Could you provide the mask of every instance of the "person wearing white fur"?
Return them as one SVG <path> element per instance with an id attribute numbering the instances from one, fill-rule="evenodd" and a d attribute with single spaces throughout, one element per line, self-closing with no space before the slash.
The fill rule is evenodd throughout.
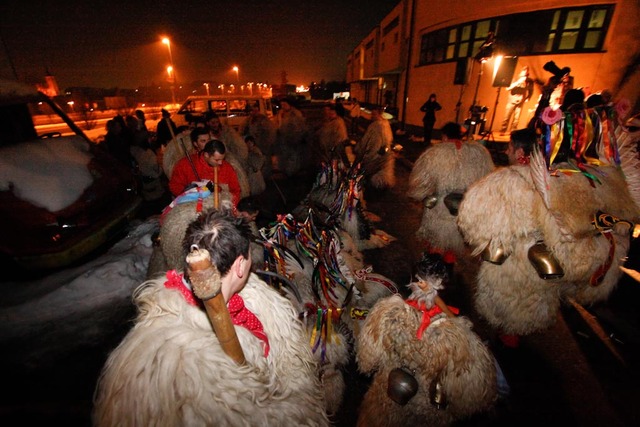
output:
<path id="1" fill-rule="evenodd" d="M 393 133 L 389 121 L 382 116 L 383 111 L 381 107 L 372 108 L 371 115 L 371 122 L 362 138 L 354 147 L 355 162 L 361 162 L 368 182 L 373 188 L 382 189 L 393 187 L 396 183 L 395 170 L 395 158 L 391 151 L 393 140 Z"/>
<path id="2" fill-rule="evenodd" d="M 317 367 L 310 350 L 301 324 L 291 303 L 250 272 L 251 256 L 249 251 L 250 231 L 245 221 L 236 217 L 229 211 L 211 209 L 188 227 L 185 248 L 195 245 L 208 251 L 213 263 L 221 275 L 221 292 L 228 306 L 246 361 L 245 365 L 239 365 L 223 352 L 222 347 L 199 300 L 193 294 L 187 281 L 176 271 L 167 272 L 167 277 L 157 277 L 142 284 L 134 293 L 134 300 L 138 307 L 138 315 L 134 327 L 109 357 L 99 379 L 94 400 L 93 423 L 99 426 L 178 425 L 254 426 L 277 425 L 328 426 L 323 396 L 316 373 Z"/>
<path id="3" fill-rule="evenodd" d="M 339 159 L 345 166 L 349 167 L 349 161 L 345 151 L 345 142 L 349 142 L 346 124 L 343 118 L 337 114 L 336 106 L 332 104 L 328 104 L 323 107 L 323 122 L 316 132 L 316 143 L 314 147 L 314 153 L 313 157 L 318 167 L 323 163 L 330 164 L 333 159 Z"/>
<path id="4" fill-rule="evenodd" d="M 414 164 L 409 180 L 409 197 L 424 204 L 421 223 L 416 235 L 427 242 L 431 252 L 443 253 L 447 262 L 452 262 L 458 257 L 466 257 L 467 249 L 456 224 L 457 208 L 468 187 L 493 170 L 494 166 L 490 153 L 484 146 L 474 141 L 462 141 L 460 124 L 449 122 L 442 127 L 442 143 L 436 144 L 423 152 Z"/>
<path id="5" fill-rule="evenodd" d="M 277 132 L 276 141 L 273 151 L 273 169 L 283 172 L 289 176 L 294 175 L 303 170 L 308 161 L 308 145 L 306 142 L 308 131 L 307 121 L 301 111 L 294 107 L 288 99 L 282 99 L 280 105 L 280 109 L 274 120 L 277 127 Z"/>

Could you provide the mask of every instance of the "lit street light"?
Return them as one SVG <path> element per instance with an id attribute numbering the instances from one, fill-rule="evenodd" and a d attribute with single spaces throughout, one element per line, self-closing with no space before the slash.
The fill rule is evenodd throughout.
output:
<path id="1" fill-rule="evenodd" d="M 207 96 L 211 95 L 210 94 L 209 85 L 209 83 L 203 83 L 204 87 L 205 85 Z"/>
<path id="2" fill-rule="evenodd" d="M 172 103 L 174 104 L 176 103 L 175 94 L 175 86 L 177 83 L 177 79 L 176 75 L 173 61 L 172 57 L 171 44 L 169 39 L 166 37 L 161 40 L 163 44 L 167 45 L 168 49 L 169 57 L 170 61 L 170 65 L 167 70 L 171 79 L 170 81 L 171 85 Z"/>
<path id="3" fill-rule="evenodd" d="M 236 66 L 234 66 L 232 70 L 236 73 L 237 84 L 238 83 L 239 85 L 239 68 Z"/>

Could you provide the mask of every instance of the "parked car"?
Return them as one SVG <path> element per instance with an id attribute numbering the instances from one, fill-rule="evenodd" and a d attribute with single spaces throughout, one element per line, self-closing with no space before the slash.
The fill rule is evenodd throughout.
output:
<path id="1" fill-rule="evenodd" d="M 187 98 L 174 117 L 174 121 L 178 127 L 203 118 L 206 113 L 211 112 L 216 112 L 222 123 L 232 127 L 237 130 L 241 128 L 250 112 L 253 105 L 258 105 L 261 113 L 265 114 L 269 118 L 273 117 L 272 104 L 272 99 L 270 94 L 244 95 L 239 95 L 227 94 L 229 95 L 191 96 Z"/>
<path id="2" fill-rule="evenodd" d="M 137 193 L 135 180 L 129 167 L 117 161 L 103 148 L 89 140 L 83 132 L 53 100 L 31 87 L 14 81 L 0 80 L 0 237 L 0 265 L 34 270 L 51 269 L 70 265 L 88 256 L 120 236 L 138 210 L 141 200 Z M 65 124 L 54 124 L 61 121 L 55 116 L 59 116 Z"/>

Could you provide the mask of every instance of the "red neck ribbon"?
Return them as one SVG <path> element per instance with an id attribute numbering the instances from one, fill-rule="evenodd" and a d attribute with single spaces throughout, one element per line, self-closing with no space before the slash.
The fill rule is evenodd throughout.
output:
<path id="1" fill-rule="evenodd" d="M 234 294 L 227 303 L 228 310 L 234 325 L 241 326 L 247 329 L 255 336 L 263 342 L 264 348 L 264 357 L 268 356 L 270 348 L 268 338 L 264 331 L 263 325 L 262 324 L 255 314 L 246 308 L 244 301 L 240 295 Z"/>
<path id="2" fill-rule="evenodd" d="M 191 289 L 188 288 L 183 281 L 183 274 L 177 273 L 177 270 L 169 270 L 166 274 L 167 281 L 164 284 L 165 287 L 169 289 L 175 289 L 179 291 L 183 296 L 188 303 L 193 306 L 198 306 L 198 303 Z"/>
<path id="3" fill-rule="evenodd" d="M 419 303 L 415 300 L 410 300 L 404 301 L 409 305 L 417 310 L 422 312 L 422 320 L 419 328 L 416 335 L 418 339 L 421 339 L 424 332 L 431 323 L 431 318 L 439 314 L 443 313 L 442 309 L 435 304 L 431 309 L 427 309 L 425 303 Z M 454 307 L 448 306 L 451 311 L 457 315 L 460 310 Z"/>

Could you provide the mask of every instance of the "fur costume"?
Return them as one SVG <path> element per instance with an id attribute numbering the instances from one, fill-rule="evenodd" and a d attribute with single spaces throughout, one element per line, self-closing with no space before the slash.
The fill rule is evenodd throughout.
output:
<path id="1" fill-rule="evenodd" d="M 397 239 L 382 230 L 376 229 L 364 214 L 363 210 L 362 181 L 363 175 L 358 165 L 351 167 L 348 171 L 344 171 L 339 162 L 333 160 L 332 165 L 324 164 L 311 191 L 303 202 L 294 212 L 297 218 L 305 219 L 310 207 L 322 209 L 330 213 L 328 222 L 337 220 L 337 226 L 345 231 L 351 236 L 359 251 L 385 247 Z"/>
<path id="2" fill-rule="evenodd" d="M 635 223 L 640 219 L 637 190 L 628 186 L 638 178 L 637 152 L 627 133 L 618 128 L 615 132 L 617 142 L 606 150 L 598 144 L 598 167 L 593 161 L 549 162 L 536 150 L 529 166 L 513 166 L 499 169 L 470 187 L 460 207 L 458 224 L 465 238 L 475 249 L 474 254 L 503 252 L 507 258 L 501 263 L 482 262 L 478 273 L 475 303 L 477 310 L 491 325 L 508 334 L 527 334 L 541 330 L 554 323 L 562 300 L 570 298 L 581 304 L 591 304 L 607 299 L 619 280 L 621 273 L 619 267 L 630 246 L 629 224 L 618 223 L 598 230 L 594 222 L 599 212 Z M 538 242 L 546 248 L 546 260 L 556 260 L 564 275 L 554 279 L 542 279 L 534 267 L 535 257 L 530 261 L 530 249 Z M 598 132 L 597 122 L 606 130 L 609 119 L 600 122 L 594 116 L 594 133 Z M 623 170 L 616 164 L 618 156 L 623 160 Z M 562 147 L 549 153 L 562 153 Z M 574 126 L 580 123 L 574 118 Z"/>
<path id="3" fill-rule="evenodd" d="M 269 158 L 271 156 L 276 136 L 276 128 L 275 123 L 264 114 L 261 113 L 256 115 L 252 114 L 248 117 L 243 127 L 241 134 L 246 136 L 249 135 L 253 137 L 257 146 L 263 154 Z"/>
<path id="4" fill-rule="evenodd" d="M 348 135 L 346 125 L 343 118 L 337 116 L 333 119 L 329 120 L 325 119 L 316 133 L 316 142 L 314 145 L 314 152 L 313 159 L 317 165 L 324 163 L 330 164 L 333 159 L 339 159 L 346 163 L 348 159 L 345 152 L 344 142 L 348 140 Z"/>
<path id="5" fill-rule="evenodd" d="M 354 147 L 355 162 L 361 162 L 369 184 L 374 188 L 381 189 L 393 187 L 396 183 L 395 170 L 395 158 L 391 150 L 393 142 L 393 133 L 388 120 L 382 118 L 371 122 L 362 138 Z"/>
<path id="6" fill-rule="evenodd" d="M 257 145 L 254 145 L 249 151 L 247 163 L 248 167 L 247 172 L 251 195 L 254 196 L 258 195 L 264 192 L 266 188 L 263 172 L 265 164 L 265 157 Z"/>
<path id="7" fill-rule="evenodd" d="M 246 169 L 248 156 L 248 148 L 241 135 L 232 127 L 221 123 L 220 130 L 214 138 L 223 142 L 227 150 L 227 153 L 233 155 L 241 166 Z"/>
<path id="8" fill-rule="evenodd" d="M 420 238 L 425 239 L 432 246 L 439 249 L 452 251 L 458 255 L 463 255 L 465 248 L 463 239 L 457 227 L 455 212 L 451 212 L 445 204 L 445 197 L 452 193 L 464 194 L 467 188 L 473 183 L 493 170 L 494 167 L 491 156 L 486 148 L 475 142 L 461 142 L 444 142 L 436 144 L 428 149 L 418 158 L 413 167 L 409 180 L 409 195 L 413 200 L 424 202 L 422 221 L 419 229 L 416 234 Z"/>
<path id="9" fill-rule="evenodd" d="M 267 257 L 265 269 L 277 272 L 288 279 L 291 289 L 283 289 L 298 311 L 305 324 L 310 345 L 321 369 L 320 376 L 324 388 L 328 414 L 335 414 L 342 404 L 345 385 L 342 372 L 349 360 L 352 338 L 360 330 L 360 326 L 368 311 L 379 298 L 389 295 L 395 287 L 389 280 L 365 268 L 360 254 L 350 236 L 345 231 L 335 232 L 325 228 L 319 236 L 310 214 L 306 223 L 296 223 L 291 215 L 287 215 L 281 222 L 268 232 L 264 230 L 265 250 L 274 255 Z"/>
<path id="10" fill-rule="evenodd" d="M 300 111 L 293 107 L 288 111 L 281 109 L 275 119 L 276 124 L 278 128 L 274 150 L 276 158 L 276 163 L 275 167 L 291 176 L 303 169 L 307 162 L 307 156 L 308 145 L 306 141 L 308 130 L 306 120 Z"/>
<path id="11" fill-rule="evenodd" d="M 423 282 L 424 290 L 415 283 L 409 285 L 413 292 L 407 301 L 397 294 L 378 301 L 369 314 L 363 328 L 356 341 L 356 358 L 360 372 L 373 375 L 373 380 L 361 404 L 357 426 L 415 426 L 422 425 L 435 426 L 446 425 L 490 408 L 497 397 L 497 385 L 495 360 L 487 348 L 473 331 L 471 322 L 463 317 L 450 317 L 438 310 L 434 302 L 441 280 L 435 276 L 416 277 Z M 417 381 L 417 393 L 403 402 L 392 399 L 390 387 L 395 390 L 393 381 L 389 384 L 391 371 L 398 368 L 410 373 Z M 430 311 L 430 322 L 425 325 L 423 313 L 408 302 L 420 304 Z M 439 408 L 431 401 L 437 401 L 443 405 Z"/>
<path id="12" fill-rule="evenodd" d="M 205 311 L 200 307 L 190 305 L 179 291 L 164 287 L 165 277 L 146 282 L 136 291 L 134 298 L 139 310 L 135 326 L 109 357 L 101 375 L 96 392 L 93 419 L 95 426 L 195 425 L 244 426 L 287 425 L 328 426 L 322 393 L 315 371 L 316 367 L 300 322 L 291 304 L 252 274 L 246 286 L 240 293 L 246 305 L 261 321 L 270 344 L 269 354 L 265 358 L 262 345 L 246 328 L 235 326 L 247 363 L 239 367 L 222 350 Z"/>
<path id="13" fill-rule="evenodd" d="M 184 263 L 184 257 L 182 243 L 189 224 L 194 221 L 200 213 L 214 206 L 214 196 L 205 192 L 201 208 L 198 201 L 184 201 L 178 196 L 174 201 L 163 213 L 160 231 L 155 248 L 150 261 L 146 278 L 150 279 L 171 269 L 182 270 Z M 220 202 L 221 207 L 231 208 L 231 195 L 223 184 L 221 185 Z"/>

